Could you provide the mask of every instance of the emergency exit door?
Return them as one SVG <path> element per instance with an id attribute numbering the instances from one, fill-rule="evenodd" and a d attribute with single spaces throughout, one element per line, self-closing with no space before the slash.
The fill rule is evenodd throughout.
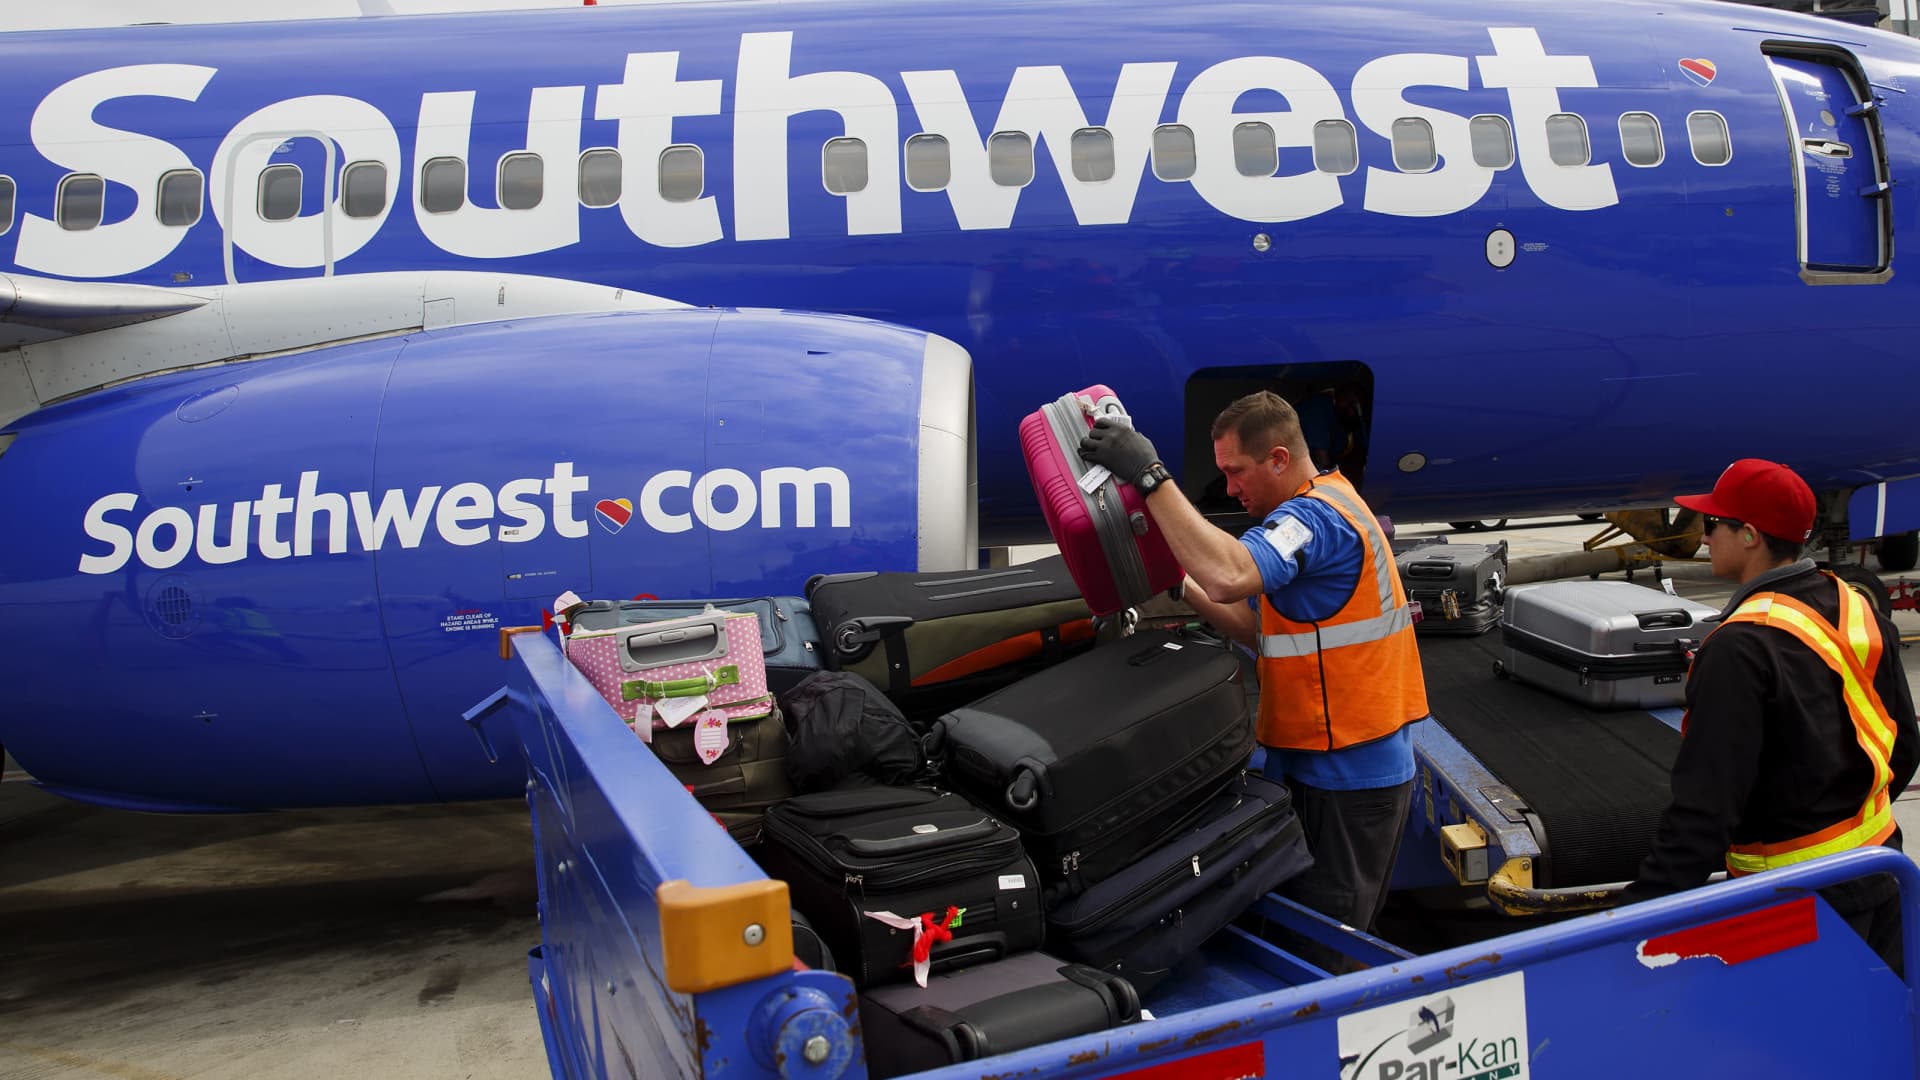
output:
<path id="1" fill-rule="evenodd" d="M 1769 55 L 1790 135 L 1795 171 L 1799 262 L 1808 274 L 1872 274 L 1886 269 L 1890 252 L 1890 189 L 1881 142 L 1881 127 L 1871 90 L 1855 70 L 1849 58 L 1837 54 Z"/>

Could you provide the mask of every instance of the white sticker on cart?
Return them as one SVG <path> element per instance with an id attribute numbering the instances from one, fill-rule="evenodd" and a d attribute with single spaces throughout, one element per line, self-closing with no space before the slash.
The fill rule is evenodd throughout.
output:
<path id="1" fill-rule="evenodd" d="M 1527 1075 L 1528 1036 L 1523 972 L 1515 972 L 1479 982 L 1455 986 L 1442 993 L 1374 1008 L 1337 1018 L 1337 1037 L 1341 1080 L 1525 1080 Z"/>

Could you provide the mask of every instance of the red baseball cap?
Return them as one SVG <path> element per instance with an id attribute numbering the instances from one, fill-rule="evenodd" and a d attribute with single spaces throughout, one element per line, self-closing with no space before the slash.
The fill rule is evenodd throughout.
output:
<path id="1" fill-rule="evenodd" d="M 1816 513 L 1816 498 L 1804 480 L 1786 466 L 1761 459 L 1748 458 L 1736 461 L 1724 471 L 1709 494 L 1675 497 L 1676 504 L 1711 516 L 1730 518 L 1752 525 L 1763 533 L 1791 542 L 1805 542 L 1811 535 Z"/>

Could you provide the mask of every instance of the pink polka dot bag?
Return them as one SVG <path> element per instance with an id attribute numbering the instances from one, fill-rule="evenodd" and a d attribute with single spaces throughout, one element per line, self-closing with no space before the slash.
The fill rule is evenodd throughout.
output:
<path id="1" fill-rule="evenodd" d="M 775 711 L 774 699 L 767 685 L 761 636 L 757 616 L 750 612 L 729 612 L 711 608 L 699 615 L 595 631 L 577 630 L 566 639 L 567 657 L 623 719 L 631 724 L 650 716 L 655 729 L 681 726 L 703 711 L 719 711 L 731 723 L 763 718 Z"/>

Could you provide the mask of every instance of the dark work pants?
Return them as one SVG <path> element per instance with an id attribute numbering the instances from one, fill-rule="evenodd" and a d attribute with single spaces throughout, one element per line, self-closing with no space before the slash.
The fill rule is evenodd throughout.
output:
<path id="1" fill-rule="evenodd" d="M 1844 882 L 1819 890 L 1820 894 L 1849 925 L 1889 966 L 1895 975 L 1904 977 L 1901 900 L 1896 880 L 1890 874 L 1875 874 L 1864 878 Z"/>
<path id="2" fill-rule="evenodd" d="M 1410 809 L 1413 786 L 1412 780 L 1393 787 L 1343 791 L 1322 789 L 1290 781 L 1294 807 L 1301 820 L 1314 867 L 1281 887 L 1282 895 L 1348 925 L 1370 932 L 1385 902 L 1390 878 Z"/>

